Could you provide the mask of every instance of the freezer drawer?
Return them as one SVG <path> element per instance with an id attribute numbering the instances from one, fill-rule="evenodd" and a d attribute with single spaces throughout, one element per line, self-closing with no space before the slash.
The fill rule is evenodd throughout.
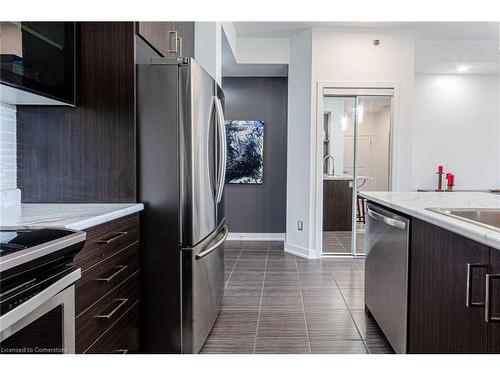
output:
<path id="1" fill-rule="evenodd" d="M 183 324 L 182 341 L 183 353 L 198 353 L 215 323 L 222 304 L 224 289 L 224 243 L 228 233 L 227 226 L 223 224 L 217 231 L 199 246 L 192 249 L 183 249 L 182 291 L 183 307 L 182 305 Z"/>
<path id="2" fill-rule="evenodd" d="M 365 304 L 392 346 L 396 353 L 406 353 L 407 335 L 407 306 L 408 270 L 409 228 L 410 224 L 409 219 L 374 205 L 368 204 L 367 214 L 365 269 Z"/>

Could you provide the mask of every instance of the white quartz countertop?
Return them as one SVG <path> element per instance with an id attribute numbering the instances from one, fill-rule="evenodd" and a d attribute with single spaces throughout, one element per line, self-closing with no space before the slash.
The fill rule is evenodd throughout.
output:
<path id="1" fill-rule="evenodd" d="M 0 228 L 29 228 L 52 227 L 62 227 L 77 230 L 82 230 L 116 219 L 141 211 L 145 208 L 141 202 L 137 204 L 21 204 L 4 207 L 1 208 L 0 223 Z"/>
<path id="2" fill-rule="evenodd" d="M 433 224 L 494 248 L 500 249 L 500 232 L 493 230 L 439 213 L 427 210 L 426 208 L 496 208 L 500 209 L 500 195 L 482 192 L 359 192 L 360 195 L 374 202 Z"/>
<path id="3" fill-rule="evenodd" d="M 331 180 L 346 181 L 353 180 L 353 176 L 351 175 L 332 175 L 324 174 L 323 176 L 323 180 Z M 372 179 L 371 177 L 362 175 L 358 175 L 357 178 L 358 180 L 365 179 Z"/>

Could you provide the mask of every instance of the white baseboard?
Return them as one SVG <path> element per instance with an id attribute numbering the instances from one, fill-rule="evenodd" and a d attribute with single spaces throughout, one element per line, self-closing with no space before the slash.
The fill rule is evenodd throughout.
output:
<path id="1" fill-rule="evenodd" d="M 234 241 L 285 241 L 285 233 L 242 233 L 230 232 L 228 236 L 227 240 Z"/>
<path id="2" fill-rule="evenodd" d="M 294 255 L 308 259 L 315 259 L 315 253 L 311 253 L 309 249 L 296 245 L 288 243 L 285 242 L 284 247 L 284 251 L 293 255 Z"/>

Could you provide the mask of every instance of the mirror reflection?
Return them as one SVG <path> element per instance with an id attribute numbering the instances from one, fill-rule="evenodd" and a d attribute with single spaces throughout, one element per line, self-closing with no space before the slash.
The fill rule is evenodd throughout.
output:
<path id="1" fill-rule="evenodd" d="M 357 195 L 358 190 L 371 191 L 369 190 L 390 191 L 391 115 L 392 96 L 324 96 L 323 160 L 323 253 L 328 254 L 360 254 L 364 252 L 364 233 L 366 204 L 364 199 Z M 356 174 L 356 185 L 353 181 Z"/>

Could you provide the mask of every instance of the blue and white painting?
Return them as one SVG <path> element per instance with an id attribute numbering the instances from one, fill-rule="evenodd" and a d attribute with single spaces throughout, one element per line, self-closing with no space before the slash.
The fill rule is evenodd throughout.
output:
<path id="1" fill-rule="evenodd" d="M 263 180 L 263 159 L 264 137 L 264 121 L 244 121 L 238 120 L 236 121 L 226 121 L 227 155 L 226 183 L 237 184 L 262 184 Z"/>

